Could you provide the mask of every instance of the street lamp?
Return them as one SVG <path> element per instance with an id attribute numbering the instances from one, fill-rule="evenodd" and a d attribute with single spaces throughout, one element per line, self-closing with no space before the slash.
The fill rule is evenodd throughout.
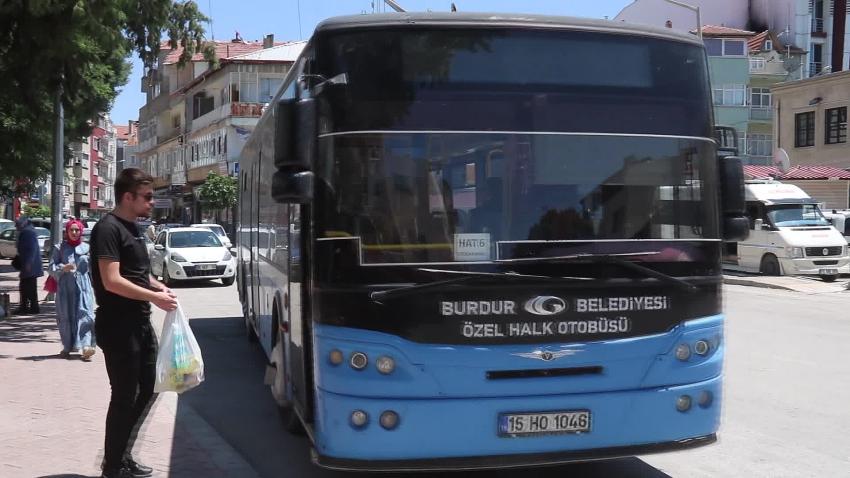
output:
<path id="1" fill-rule="evenodd" d="M 669 3 L 694 11 L 696 13 L 697 29 L 698 37 L 701 42 L 703 38 L 701 29 L 700 8 L 697 6 L 690 5 L 676 0 L 663 0 Z"/>

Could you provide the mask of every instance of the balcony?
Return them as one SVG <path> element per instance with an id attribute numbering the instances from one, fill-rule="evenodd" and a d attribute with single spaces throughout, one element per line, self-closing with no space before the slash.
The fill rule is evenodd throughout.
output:
<path id="1" fill-rule="evenodd" d="M 76 192 L 75 194 L 74 192 L 74 202 L 77 203 L 90 203 L 89 194 Z"/>
<path id="2" fill-rule="evenodd" d="M 171 128 L 162 135 L 158 135 L 157 140 L 157 144 L 161 144 L 171 140 L 175 138 L 181 134 L 181 130 L 180 126 L 175 128 Z"/>
<path id="3" fill-rule="evenodd" d="M 809 77 L 814 76 L 822 72 L 823 67 L 823 63 L 821 62 L 810 62 L 809 65 Z"/>
<path id="4" fill-rule="evenodd" d="M 258 118 L 262 115 L 264 104 L 260 103 L 255 103 L 235 102 L 230 104 L 230 116 L 235 117 L 251 117 Z"/>
<path id="5" fill-rule="evenodd" d="M 754 107 L 756 106 L 750 108 L 749 115 L 749 119 L 753 120 L 762 121 L 772 121 L 772 108 L 768 107 Z"/>
<path id="6" fill-rule="evenodd" d="M 811 31 L 814 36 L 826 36 L 824 29 L 824 18 L 813 18 L 811 22 Z"/>

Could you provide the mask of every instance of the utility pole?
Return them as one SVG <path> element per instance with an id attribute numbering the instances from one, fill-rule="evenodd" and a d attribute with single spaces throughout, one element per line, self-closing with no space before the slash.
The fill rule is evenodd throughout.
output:
<path id="1" fill-rule="evenodd" d="M 62 238 L 62 213 L 64 193 L 64 114 L 62 101 L 63 93 L 63 76 L 60 76 L 55 97 L 54 110 L 56 123 L 55 127 L 54 142 L 54 167 L 52 183 L 51 208 L 51 246 L 61 244 Z"/>
<path id="2" fill-rule="evenodd" d="M 695 6 L 678 1 L 674 0 L 663 0 L 672 4 L 694 11 L 696 13 L 697 31 L 698 37 L 701 42 L 703 38 L 702 31 L 702 27 L 700 15 L 700 8 L 697 6 Z"/>
<path id="3" fill-rule="evenodd" d="M 384 0 L 384 3 L 391 7 L 391 8 L 397 12 L 405 12 L 405 10 L 398 4 L 393 0 Z"/>

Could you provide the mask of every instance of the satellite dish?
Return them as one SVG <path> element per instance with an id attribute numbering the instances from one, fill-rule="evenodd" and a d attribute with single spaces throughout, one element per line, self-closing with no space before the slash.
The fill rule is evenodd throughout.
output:
<path id="1" fill-rule="evenodd" d="M 786 151 L 782 148 L 778 148 L 774 151 L 772 159 L 773 166 L 777 168 L 780 172 L 785 173 L 790 169 L 790 160 L 789 156 Z"/>

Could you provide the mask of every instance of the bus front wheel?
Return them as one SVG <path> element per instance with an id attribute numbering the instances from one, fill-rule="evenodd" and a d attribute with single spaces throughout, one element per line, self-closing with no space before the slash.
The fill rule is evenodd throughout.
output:
<path id="1" fill-rule="evenodd" d="M 773 276 L 777 276 L 781 275 L 781 270 L 780 265 L 778 260 L 775 255 L 770 254 L 766 254 L 762 259 L 760 267 L 760 272 L 764 275 Z"/>
<path id="2" fill-rule="evenodd" d="M 285 349 L 286 341 L 286 336 L 280 328 L 278 314 L 274 312 L 273 326 L 276 331 L 276 340 L 272 350 L 273 358 L 275 362 L 275 370 L 274 378 L 271 384 L 271 391 L 276 403 L 280 418 L 284 429 L 291 433 L 301 435 L 305 431 L 297 414 L 294 409 L 293 403 L 288 396 L 288 384 L 286 378 Z M 277 304 L 275 304 L 275 311 L 277 311 Z"/>

